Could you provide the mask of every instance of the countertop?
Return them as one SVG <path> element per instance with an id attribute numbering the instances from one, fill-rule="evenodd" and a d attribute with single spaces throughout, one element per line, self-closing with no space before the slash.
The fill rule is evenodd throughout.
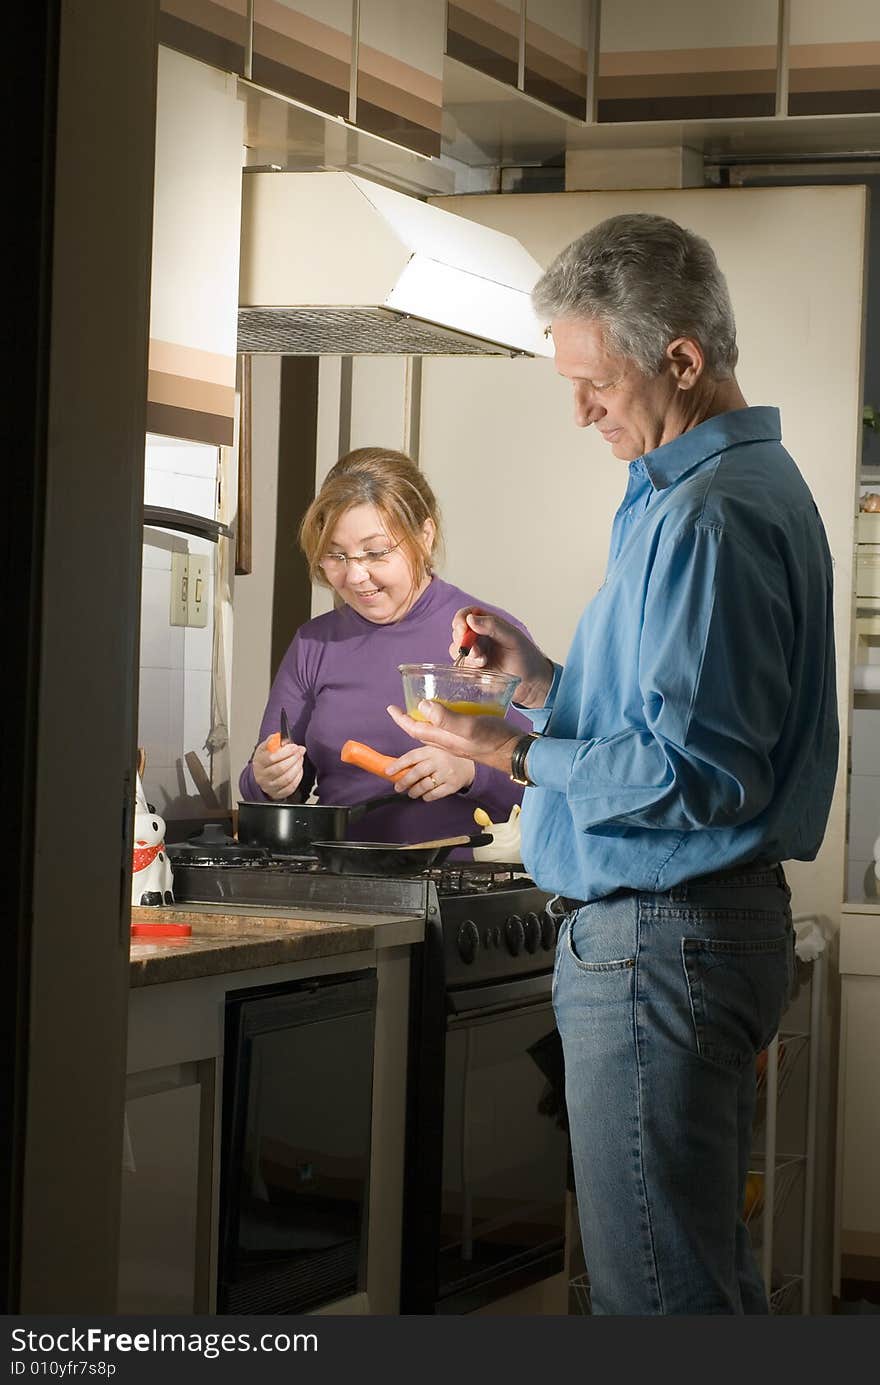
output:
<path id="1" fill-rule="evenodd" d="M 217 905 L 191 904 L 168 908 L 132 906 L 132 923 L 188 923 L 192 929 L 191 937 L 167 939 L 131 939 L 130 986 L 143 986 L 419 942 L 424 938 L 425 919 L 421 914 L 364 913 L 323 910 L 296 910 L 280 907 L 235 905 L 234 911 Z"/>

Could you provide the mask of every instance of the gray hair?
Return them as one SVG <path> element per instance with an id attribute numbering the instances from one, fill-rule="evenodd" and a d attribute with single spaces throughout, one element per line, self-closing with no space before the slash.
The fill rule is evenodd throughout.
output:
<path id="1" fill-rule="evenodd" d="M 668 343 L 685 335 L 697 341 L 704 352 L 707 373 L 718 380 L 731 377 L 738 359 L 735 322 L 727 285 L 710 244 L 696 233 L 658 215 L 635 213 L 610 217 L 564 248 L 533 289 L 532 299 L 536 312 L 548 322 L 557 317 L 594 319 L 602 324 L 610 348 L 635 361 L 643 372 L 652 376 L 660 370 Z"/>

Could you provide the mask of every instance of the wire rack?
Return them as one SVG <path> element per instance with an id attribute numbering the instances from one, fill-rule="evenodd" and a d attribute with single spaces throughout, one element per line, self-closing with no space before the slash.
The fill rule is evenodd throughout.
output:
<path id="1" fill-rule="evenodd" d="M 766 1167 L 763 1158 L 753 1158 L 752 1165 L 749 1169 L 743 1218 L 752 1233 L 753 1244 L 760 1244 L 764 1231 L 764 1190 L 766 1178 Z M 789 1197 L 805 1167 L 805 1157 L 801 1155 L 779 1155 L 775 1161 L 774 1221 L 778 1221 Z"/>
<path id="2" fill-rule="evenodd" d="M 779 1035 L 778 1054 L 777 1104 L 781 1101 L 801 1058 L 808 1050 L 809 1033 L 799 1032 Z M 763 1055 L 759 1055 L 756 1080 L 756 1103 L 753 1128 L 756 1138 L 762 1130 L 766 1121 L 767 1077 L 766 1050 Z"/>
<path id="3" fill-rule="evenodd" d="M 790 1275 L 783 1278 L 780 1284 L 774 1287 L 769 1296 L 769 1310 L 772 1315 L 797 1315 L 801 1313 L 803 1293 L 803 1279 L 801 1275 Z"/>
<path id="4" fill-rule="evenodd" d="M 587 1315 L 592 1314 L 591 1299 L 591 1289 L 588 1274 L 581 1274 L 569 1280 L 570 1300 L 574 1302 L 575 1313 Z"/>

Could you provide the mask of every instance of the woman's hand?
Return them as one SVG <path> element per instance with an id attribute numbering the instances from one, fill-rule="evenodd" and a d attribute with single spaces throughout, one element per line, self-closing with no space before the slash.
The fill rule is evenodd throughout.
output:
<path id="1" fill-rule="evenodd" d="M 446 752 L 449 758 L 461 758 L 462 763 L 471 764 L 475 761 L 509 774 L 513 749 L 523 732 L 505 719 L 494 716 L 471 716 L 451 712 L 434 701 L 421 701 L 418 709 L 424 720 L 414 720 L 399 707 L 389 706 L 386 710 L 398 726 L 412 739 L 421 741 L 436 754 Z M 416 756 L 417 752 L 408 752 L 408 756 Z"/>
<path id="2" fill-rule="evenodd" d="M 258 785 L 269 798 L 275 801 L 287 799 L 298 787 L 302 779 L 305 747 L 291 742 L 283 743 L 276 749 L 270 749 L 270 743 L 275 744 L 271 736 L 258 745 L 252 758 L 254 777 Z M 273 733 L 276 740 L 278 733 Z"/>
<path id="3" fill-rule="evenodd" d="M 470 786 L 474 779 L 475 767 L 471 759 L 457 757 L 433 746 L 419 746 L 407 752 L 386 768 L 389 776 L 405 768 L 409 771 L 395 783 L 395 792 L 406 793 L 413 799 L 422 798 L 426 802 L 442 799 Z"/>
<path id="4" fill-rule="evenodd" d="M 520 682 L 514 693 L 514 700 L 522 706 L 534 708 L 544 705 L 552 683 L 554 670 L 552 663 L 519 628 L 495 614 L 462 607 L 453 617 L 453 637 L 449 652 L 452 657 L 458 656 L 465 629 L 469 627 L 477 633 L 477 641 L 468 652 L 464 666 L 476 669 L 485 668 L 499 671 L 519 678 Z"/>

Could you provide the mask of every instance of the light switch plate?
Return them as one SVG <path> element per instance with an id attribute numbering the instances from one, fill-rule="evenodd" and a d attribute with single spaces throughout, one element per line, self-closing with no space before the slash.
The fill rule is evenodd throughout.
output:
<path id="1" fill-rule="evenodd" d="M 188 567 L 189 555 L 185 550 L 172 551 L 171 562 L 170 612 L 169 618 L 171 626 L 186 626 L 188 622 L 188 605 L 187 601 L 189 581 Z"/>
<path id="2" fill-rule="evenodd" d="M 191 627 L 205 628 L 207 624 L 208 606 L 208 559 L 203 555 L 190 554 L 188 560 L 187 609 L 186 624 Z"/>

